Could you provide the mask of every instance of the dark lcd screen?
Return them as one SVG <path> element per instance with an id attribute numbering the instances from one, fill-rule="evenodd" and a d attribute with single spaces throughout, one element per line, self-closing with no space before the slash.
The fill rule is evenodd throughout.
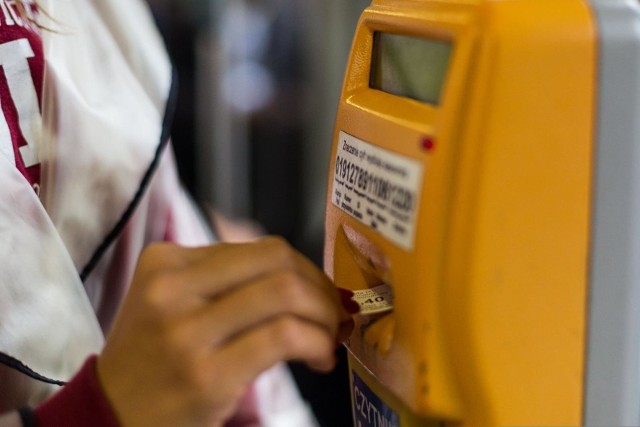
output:
<path id="1" fill-rule="evenodd" d="M 373 53 L 370 77 L 370 87 L 379 90 L 396 95 L 411 98 L 423 102 L 435 105 L 439 104 L 445 78 L 452 50 L 452 44 L 444 41 L 380 32 L 376 32 L 374 36 Z"/>

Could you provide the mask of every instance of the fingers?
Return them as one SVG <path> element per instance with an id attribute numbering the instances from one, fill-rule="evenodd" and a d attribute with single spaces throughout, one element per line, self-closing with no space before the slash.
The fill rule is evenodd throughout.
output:
<path id="1" fill-rule="evenodd" d="M 345 321 L 344 317 L 348 315 L 344 309 L 337 305 L 326 288 L 330 289 L 328 283 L 315 284 L 292 272 L 283 270 L 270 275 L 266 275 L 255 281 L 228 292 L 213 302 L 202 306 L 189 320 L 192 335 L 202 340 L 206 337 L 208 342 L 214 346 L 220 345 L 249 329 L 279 316 L 292 315 L 326 329 L 327 333 L 333 336 L 337 335 L 340 322 Z"/>
<path id="2" fill-rule="evenodd" d="M 168 244 L 153 245 L 142 254 L 128 295 L 112 328 L 98 362 L 99 375 L 107 395 L 125 425 L 212 425 L 211 419 L 221 425 L 232 412 L 247 386 L 262 372 L 281 361 L 298 360 L 317 370 L 328 371 L 334 367 L 336 341 L 347 337 L 354 325 L 348 312 L 357 310 L 349 294 L 340 294 L 323 273 L 281 239 L 268 238 L 246 244 L 220 244 L 212 247 L 186 248 Z M 140 413 L 139 408 L 154 406 L 153 417 Z"/>
<path id="3" fill-rule="evenodd" d="M 247 385 L 253 381 L 257 375 L 280 361 L 293 360 L 305 362 L 310 368 L 328 373 L 335 365 L 335 345 L 333 339 L 324 329 L 291 316 L 283 316 L 268 323 L 253 329 L 229 342 L 225 347 L 212 356 L 212 363 L 216 363 L 218 367 L 223 366 L 225 372 L 243 385 Z"/>
<path id="4" fill-rule="evenodd" d="M 200 296 L 203 302 L 216 301 L 212 305 L 219 314 L 215 315 L 202 314 L 212 320 L 202 323 L 208 327 L 213 326 L 223 337 L 211 337 L 218 341 L 264 318 L 288 311 L 319 323 L 324 323 L 334 333 L 336 324 L 350 320 L 349 311 L 353 312 L 355 303 L 340 296 L 325 275 L 312 263 L 289 246 L 284 240 L 277 238 L 265 238 L 258 242 L 242 244 L 223 244 L 210 247 L 174 250 L 162 244 L 149 255 L 163 268 L 159 274 L 156 269 L 155 286 L 160 304 L 170 305 L 173 310 L 178 310 L 175 299 L 193 303 L 183 308 L 192 310 L 195 297 Z M 254 313 L 249 313 L 243 307 L 258 307 Z M 179 295 L 192 295 L 186 300 Z M 199 311 L 210 311 L 205 307 Z"/>
<path id="5" fill-rule="evenodd" d="M 327 278 L 313 263 L 296 251 L 283 239 L 276 237 L 266 237 L 255 242 L 236 244 L 223 243 L 211 246 L 181 251 L 182 264 L 190 268 L 182 268 L 184 275 L 182 280 L 189 291 L 207 297 L 214 297 L 231 289 L 281 270 L 291 271 L 312 282 L 318 283 L 322 282 L 329 283 Z M 171 264 L 181 264 L 173 260 L 167 260 Z"/>
<path id="6" fill-rule="evenodd" d="M 325 328 L 339 342 L 346 338 L 352 327 L 351 315 L 360 309 L 352 299 L 353 292 L 345 290 L 338 291 L 318 268 L 279 238 L 266 238 L 258 242 L 245 244 L 225 244 L 208 247 L 187 249 L 169 245 L 157 245 L 144 256 L 154 261 L 155 276 L 151 282 L 146 300 L 154 303 L 158 310 L 176 315 L 182 324 L 180 331 L 197 343 L 213 346 L 220 345 L 248 329 L 282 315 L 292 315 Z"/>

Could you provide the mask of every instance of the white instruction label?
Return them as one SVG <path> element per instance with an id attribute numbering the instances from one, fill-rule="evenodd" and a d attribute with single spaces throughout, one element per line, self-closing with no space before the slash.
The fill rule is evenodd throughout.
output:
<path id="1" fill-rule="evenodd" d="M 384 284 L 371 288 L 359 290 L 355 290 L 352 299 L 358 303 L 360 307 L 360 314 L 365 315 L 382 313 L 393 309 L 393 295 L 391 287 L 386 284 Z"/>
<path id="2" fill-rule="evenodd" d="M 423 165 L 417 161 L 370 144 L 341 131 L 336 156 L 332 193 L 332 201 L 334 205 L 406 250 L 413 250 L 417 212 L 419 205 L 419 196 L 423 173 Z"/>

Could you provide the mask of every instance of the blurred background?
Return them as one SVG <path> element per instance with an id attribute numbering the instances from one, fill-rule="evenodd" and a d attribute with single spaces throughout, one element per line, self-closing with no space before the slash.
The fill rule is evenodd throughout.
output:
<path id="1" fill-rule="evenodd" d="M 326 180 L 335 113 L 352 36 L 360 13 L 369 4 L 369 0 L 148 0 L 156 18 L 178 73 L 179 83 L 178 107 L 172 133 L 174 148 L 183 182 L 200 205 L 214 214 L 215 221 L 230 239 L 241 239 L 262 233 L 282 235 L 295 247 L 322 267 Z M 322 427 L 347 427 L 352 426 L 347 368 L 344 349 L 339 349 L 339 366 L 334 373 L 327 375 L 316 374 L 297 364 L 290 365 L 304 397 L 311 405 Z"/>

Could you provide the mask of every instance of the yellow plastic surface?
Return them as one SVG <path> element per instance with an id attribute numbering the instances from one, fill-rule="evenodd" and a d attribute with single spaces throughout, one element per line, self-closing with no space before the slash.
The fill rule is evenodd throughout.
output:
<path id="1" fill-rule="evenodd" d="M 362 16 L 355 37 L 338 110 L 330 170 L 334 171 L 338 134 L 341 130 L 367 142 L 421 162 L 425 168 L 413 251 L 403 249 L 332 204 L 333 173 L 329 174 L 324 268 L 339 287 L 359 289 L 384 282 L 393 284 L 396 309 L 384 319 L 361 319 L 348 345 L 354 369 L 370 371 L 370 386 L 378 394 L 387 396 L 398 412 L 411 412 L 412 422 L 402 421 L 402 427 L 423 427 L 439 421 L 445 426 L 474 427 L 523 426 L 580 426 L 582 414 L 592 155 L 596 72 L 596 37 L 592 14 L 583 0 L 507 0 L 497 1 L 431 0 L 375 0 Z M 435 107 L 368 88 L 372 38 L 375 30 L 453 41 L 454 49 L 441 104 Z M 435 148 L 426 151 L 419 143 L 425 136 L 434 137 Z M 384 322 L 365 337 L 368 322 Z"/>

